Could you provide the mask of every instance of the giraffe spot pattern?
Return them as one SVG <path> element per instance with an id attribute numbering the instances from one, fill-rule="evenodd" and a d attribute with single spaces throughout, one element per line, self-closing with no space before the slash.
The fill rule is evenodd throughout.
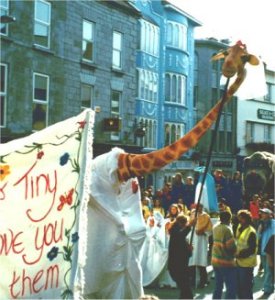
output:
<path id="1" fill-rule="evenodd" d="M 201 126 L 197 126 L 194 130 L 194 134 L 198 136 L 202 133 L 203 129 L 202 130 Z"/>
<path id="2" fill-rule="evenodd" d="M 193 143 L 192 142 L 193 138 L 191 136 L 187 138 L 182 141 L 181 143 L 184 148 L 186 148 L 186 150 L 190 148 L 191 148 L 191 147 Z"/>
<path id="3" fill-rule="evenodd" d="M 172 152 L 166 151 L 164 155 L 164 158 L 168 161 L 169 161 L 175 158 L 175 156 Z"/>
<path id="4" fill-rule="evenodd" d="M 150 165 L 150 161 L 147 159 L 143 157 L 142 156 L 141 162 L 144 168 L 148 169 Z"/>
<path id="5" fill-rule="evenodd" d="M 207 128 L 209 126 L 209 122 L 206 120 L 203 121 L 201 126 L 203 127 L 201 128 Z"/>
<path id="6" fill-rule="evenodd" d="M 150 159 L 153 159 L 154 158 L 154 154 L 153 153 L 149 153 L 148 155 L 147 153 L 147 157 Z"/>
<path id="7" fill-rule="evenodd" d="M 166 165 L 166 161 L 163 160 L 157 157 L 156 157 L 154 161 L 153 166 L 157 168 L 160 168 Z"/>
<path id="8" fill-rule="evenodd" d="M 169 149 L 173 151 L 175 151 L 177 148 L 176 144 L 174 142 L 173 144 L 169 145 Z"/>
<path id="9" fill-rule="evenodd" d="M 136 169 L 141 169 L 141 163 L 139 159 L 133 159 L 132 162 L 132 167 Z"/>

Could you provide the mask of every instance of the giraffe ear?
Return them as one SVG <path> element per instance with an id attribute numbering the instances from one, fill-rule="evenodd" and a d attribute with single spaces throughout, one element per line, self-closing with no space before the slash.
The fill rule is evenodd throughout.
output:
<path id="1" fill-rule="evenodd" d="M 259 60 L 255 55 L 249 54 L 248 57 L 248 62 L 252 65 L 259 65 L 260 61 Z"/>
<path id="2" fill-rule="evenodd" d="M 222 59 L 227 55 L 227 51 L 224 51 L 220 52 L 212 56 L 211 60 L 214 61 Z"/>

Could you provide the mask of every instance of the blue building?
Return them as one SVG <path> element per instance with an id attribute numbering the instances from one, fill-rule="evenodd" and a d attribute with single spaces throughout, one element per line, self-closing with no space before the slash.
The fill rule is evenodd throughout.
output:
<path id="1" fill-rule="evenodd" d="M 136 111 L 136 122 L 138 130 L 136 137 L 136 142 L 143 147 L 145 152 L 150 152 L 156 148 L 160 148 L 172 143 L 191 129 L 194 124 L 194 105 L 193 96 L 194 74 L 194 40 L 193 35 L 195 27 L 201 24 L 192 17 L 172 4 L 168 1 L 147 1 L 137 0 L 132 2 L 141 12 L 142 16 L 139 20 L 140 40 L 137 52 L 137 76 L 138 82 L 137 86 Z M 188 154 L 177 161 L 168 166 L 162 170 L 145 178 L 145 185 L 154 185 L 159 188 L 162 187 L 164 181 L 171 181 L 173 175 L 177 172 L 181 172 L 186 176 L 191 174 L 194 167 L 194 163 Z"/>

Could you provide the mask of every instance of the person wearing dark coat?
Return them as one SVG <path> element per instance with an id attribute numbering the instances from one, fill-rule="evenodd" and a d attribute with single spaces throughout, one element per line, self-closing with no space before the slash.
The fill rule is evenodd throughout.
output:
<path id="1" fill-rule="evenodd" d="M 181 214 L 177 218 L 175 222 L 170 230 L 170 236 L 168 252 L 168 268 L 170 275 L 177 285 L 180 290 L 180 299 L 193 299 L 193 295 L 192 290 L 190 284 L 190 280 L 188 270 L 189 270 L 188 265 L 189 259 L 192 254 L 192 248 L 188 243 L 186 239 L 187 234 L 192 230 L 187 225 L 187 217 Z"/>
<path id="2" fill-rule="evenodd" d="M 229 181 L 228 188 L 229 192 L 229 196 L 227 200 L 227 202 L 230 207 L 233 214 L 237 214 L 237 212 L 243 208 L 242 197 L 243 189 L 243 185 L 240 173 L 239 171 L 236 171 L 234 174 L 233 178 Z"/>
<path id="3" fill-rule="evenodd" d="M 179 198 L 180 198 L 184 197 L 185 185 L 183 181 L 181 173 L 176 173 L 175 177 L 172 184 L 171 197 L 172 197 L 171 202 L 172 200 L 171 204 L 177 203 Z"/>

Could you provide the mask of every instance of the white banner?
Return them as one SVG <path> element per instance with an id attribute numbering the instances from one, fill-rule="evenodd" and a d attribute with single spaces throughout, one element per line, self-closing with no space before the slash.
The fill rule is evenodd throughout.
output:
<path id="1" fill-rule="evenodd" d="M 28 137 L 0 145 L 0 275 L 0 298 L 70 298 L 74 297 L 75 290 L 80 290 L 81 279 L 76 279 L 77 270 L 79 261 L 83 264 L 85 257 L 86 230 L 85 226 L 87 201 L 88 201 L 89 170 L 92 159 L 92 131 L 94 116 L 92 110 L 86 110 L 79 115 L 49 127 Z"/>

